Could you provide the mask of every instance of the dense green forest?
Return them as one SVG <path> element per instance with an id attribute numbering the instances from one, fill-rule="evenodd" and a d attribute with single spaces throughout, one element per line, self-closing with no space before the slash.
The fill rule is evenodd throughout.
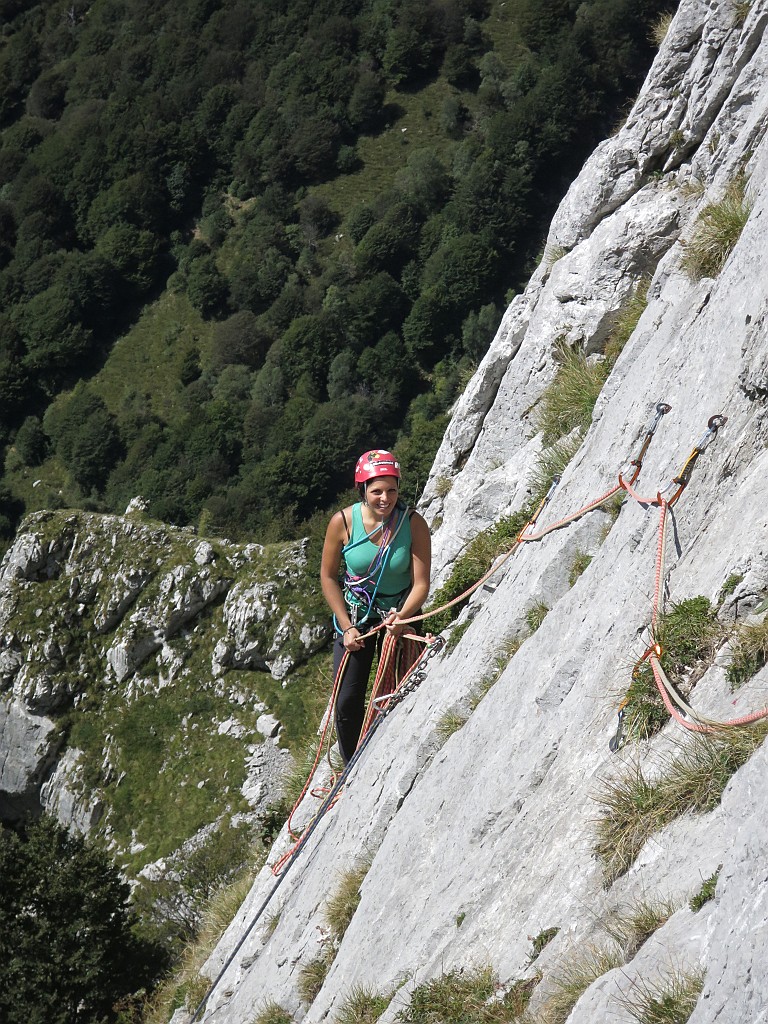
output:
<path id="1" fill-rule="evenodd" d="M 142 494 L 156 518 L 270 541 L 291 536 L 346 489 L 353 457 L 366 446 L 395 446 L 405 466 L 411 499 L 423 484 L 447 420 L 446 412 L 488 346 L 511 289 L 522 286 L 558 200 L 595 143 L 614 127 L 651 61 L 649 27 L 665 0 L 172 0 L 161 4 L 140 0 L 0 0 L 0 435 L 6 470 L 0 498 L 0 532 L 9 538 L 23 509 L 70 504 L 121 511 L 132 496 Z"/>

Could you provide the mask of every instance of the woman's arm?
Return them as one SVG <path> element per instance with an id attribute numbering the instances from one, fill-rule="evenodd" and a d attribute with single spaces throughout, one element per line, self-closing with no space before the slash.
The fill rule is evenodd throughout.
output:
<path id="1" fill-rule="evenodd" d="M 343 632 L 344 646 L 348 649 L 355 650 L 362 645 L 359 632 L 352 626 L 348 611 L 338 579 L 342 549 L 347 538 L 343 515 L 338 511 L 332 517 L 328 525 L 322 553 L 320 578 L 323 595 L 336 620 L 339 627 Z M 347 514 L 351 516 L 351 509 L 346 509 Z"/>
<path id="2" fill-rule="evenodd" d="M 429 593 L 431 565 L 431 536 L 426 522 L 419 513 L 414 513 L 410 518 L 411 536 L 411 562 L 412 586 L 401 609 L 397 612 L 388 628 L 390 632 L 401 633 L 407 630 L 407 626 L 399 626 L 398 621 L 416 615 L 422 607 Z"/>

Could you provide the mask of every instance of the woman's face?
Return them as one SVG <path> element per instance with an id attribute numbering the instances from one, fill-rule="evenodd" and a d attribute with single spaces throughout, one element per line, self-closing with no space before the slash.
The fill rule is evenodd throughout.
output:
<path id="1" fill-rule="evenodd" d="M 365 493 L 367 502 L 372 511 L 379 517 L 386 517 L 394 510 L 399 494 L 398 480 L 394 477 L 379 477 L 368 482 Z"/>

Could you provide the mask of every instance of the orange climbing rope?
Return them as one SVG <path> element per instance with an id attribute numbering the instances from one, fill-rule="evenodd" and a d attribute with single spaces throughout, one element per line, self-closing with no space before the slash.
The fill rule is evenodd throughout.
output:
<path id="1" fill-rule="evenodd" d="M 636 494 L 631 486 L 622 480 L 623 487 L 633 498 L 641 503 L 659 506 L 659 516 L 654 573 L 654 584 L 650 627 L 651 637 L 655 636 L 658 620 L 663 611 L 664 600 L 665 564 L 668 512 L 678 499 L 689 482 L 694 465 L 699 456 L 715 438 L 719 429 L 727 423 L 727 417 L 718 415 L 710 418 L 705 433 L 693 449 L 680 472 L 665 489 L 669 496 L 660 491 L 654 498 L 643 498 Z M 653 642 L 636 663 L 633 672 L 646 660 L 650 664 L 658 690 L 667 711 L 681 726 L 692 732 L 711 733 L 728 728 L 747 725 L 768 717 L 768 707 L 742 716 L 726 720 L 714 720 L 695 711 L 676 690 L 663 669 L 660 659 L 663 652 L 659 644 Z M 619 710 L 620 722 L 619 731 L 612 742 L 612 749 L 616 749 L 621 729 L 621 717 L 626 700 Z"/>
<path id="2" fill-rule="evenodd" d="M 431 657 L 442 644 L 442 638 L 437 641 L 434 637 L 405 634 L 398 638 L 389 634 L 384 638 L 372 690 L 358 743 L 358 749 L 364 743 L 376 716 L 385 713 L 396 699 L 402 699 L 407 687 L 422 664 L 422 659 L 414 648 L 417 642 L 427 646 L 427 655 Z M 311 791 L 311 795 L 324 800 L 336 785 L 339 776 L 331 763 L 330 756 L 335 705 L 350 654 L 345 650 L 334 679 L 330 700 L 320 731 L 320 738 L 314 760 L 303 788 L 287 819 L 288 833 L 294 844 L 271 867 L 276 876 L 293 856 L 301 843 L 304 832 L 314 822 L 317 815 L 313 816 L 301 832 L 294 830 L 292 818 L 310 789 L 311 781 L 323 756 L 323 748 L 332 772 L 328 785 Z M 339 792 L 331 803 L 324 803 L 317 814 L 325 814 L 334 804 Z"/>

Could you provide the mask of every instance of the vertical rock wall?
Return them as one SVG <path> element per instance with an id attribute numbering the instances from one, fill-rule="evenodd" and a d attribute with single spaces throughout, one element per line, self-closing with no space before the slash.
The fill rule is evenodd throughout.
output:
<path id="1" fill-rule="evenodd" d="M 623 1024 L 632 1020 L 626 998 L 675 971 L 705 970 L 704 986 L 692 1022 L 766 1020 L 768 982 L 761 968 L 767 948 L 765 798 L 766 751 L 762 747 L 731 777 L 721 802 L 707 813 L 680 816 L 646 841 L 629 870 L 610 882 L 594 852 L 598 798 L 622 767 L 656 778 L 691 738 L 672 723 L 651 741 L 630 743 L 614 754 L 608 744 L 633 665 L 648 643 L 658 523 L 655 507 L 628 501 L 615 521 L 601 510 L 516 552 L 492 590 L 475 596 L 472 621 L 455 649 L 432 662 L 426 682 L 385 720 L 351 776 L 340 801 L 320 825 L 256 926 L 246 932 L 275 879 L 266 868 L 206 967 L 213 978 L 241 941 L 202 1018 L 215 1024 L 250 1024 L 266 1002 L 277 1002 L 298 1020 L 333 1021 L 354 988 L 396 994 L 381 1021 L 393 1021 L 416 985 L 450 970 L 490 963 L 505 985 L 541 972 L 530 1011 L 542 1011 L 565 967 L 590 947 L 610 944 L 610 927 L 623 910 L 642 901 L 672 901 L 674 913 L 627 961 L 590 984 L 567 1018 L 573 1024 Z M 426 503 L 434 528 L 439 580 L 468 540 L 504 512 L 523 506 L 540 446 L 532 410 L 556 372 L 552 346 L 559 335 L 590 353 L 601 350 L 611 318 L 644 274 L 651 278 L 648 306 L 598 400 L 592 425 L 545 514 L 551 522 L 606 491 L 638 445 L 657 400 L 671 404 L 644 461 L 640 490 L 653 496 L 677 474 L 714 413 L 726 414 L 729 422 L 698 460 L 670 519 L 667 590 L 671 603 L 703 595 L 718 607 L 721 620 L 760 612 L 768 595 L 768 419 L 766 377 L 768 297 L 768 40 L 768 4 L 684 0 L 626 125 L 591 157 L 554 219 L 548 245 L 560 258 L 541 267 L 507 312 L 495 343 L 460 401 L 435 465 Z M 681 256 L 701 211 L 745 170 L 754 208 L 720 276 L 693 283 L 681 269 Z M 340 876 L 366 856 L 371 859 L 358 907 L 317 997 L 309 1006 L 298 996 L 301 971 L 327 947 L 323 909 Z M 699 668 L 693 701 L 703 713 L 720 720 L 768 705 L 768 668 L 732 692 L 726 678 L 728 644 Z M 464 726 L 446 740 L 440 723 L 501 672 Z M 715 898 L 695 913 L 687 902 L 720 865 Z M 531 939 L 549 928 L 559 931 L 531 966 Z M 529 636 L 525 617 L 535 603 L 550 609 L 539 628 Z M 594 556 L 573 586 L 570 569 L 580 551 Z"/>

